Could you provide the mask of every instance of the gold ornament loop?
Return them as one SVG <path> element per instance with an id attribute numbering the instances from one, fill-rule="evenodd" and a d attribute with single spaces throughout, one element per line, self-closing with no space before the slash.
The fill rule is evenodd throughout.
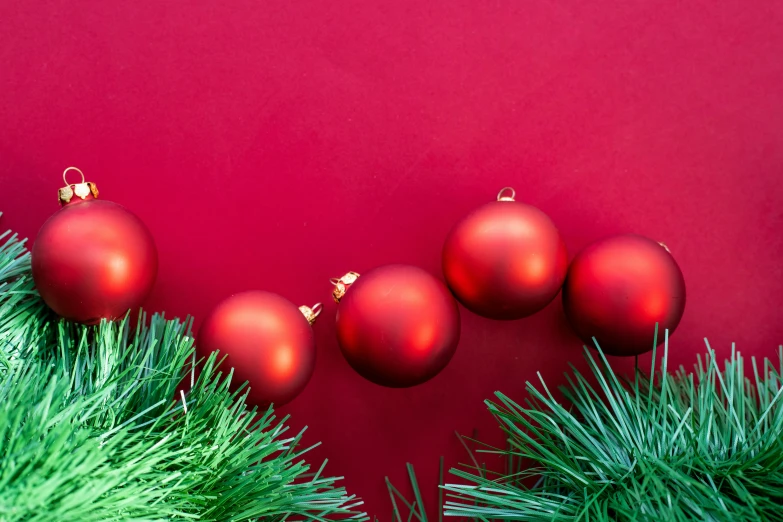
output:
<path id="1" fill-rule="evenodd" d="M 91 182 L 85 182 L 85 177 L 82 171 L 76 167 L 67 167 L 63 173 L 63 179 L 66 185 L 58 190 L 58 200 L 62 206 L 70 202 L 74 195 L 83 200 L 92 194 L 93 198 L 98 198 L 99 193 L 96 185 Z M 81 177 L 81 182 L 73 184 L 68 182 L 67 176 L 70 171 L 77 171 Z"/>
<path id="2" fill-rule="evenodd" d="M 317 303 L 311 307 L 304 305 L 299 307 L 299 309 L 303 314 L 306 319 L 311 326 L 315 323 L 317 318 L 322 311 L 323 307 L 322 303 Z"/>
<path id="3" fill-rule="evenodd" d="M 515 197 L 516 193 L 512 187 L 503 187 L 499 192 L 497 196 L 497 201 L 515 201 Z M 510 191 L 510 195 L 503 195 L 508 191 Z"/>
<path id="4" fill-rule="evenodd" d="M 667 245 L 662 242 L 658 242 L 658 244 L 664 248 L 670 255 L 671 253 L 671 252 Z"/>
<path id="5" fill-rule="evenodd" d="M 85 177 L 83 173 L 79 168 L 71 166 L 71 167 L 66 168 L 63 173 L 63 180 L 66 186 L 68 186 L 72 185 L 72 184 L 68 182 L 67 177 L 68 172 L 72 170 L 78 172 L 81 176 L 81 184 L 85 184 Z"/>
<path id="6" fill-rule="evenodd" d="M 360 275 L 356 272 L 351 271 L 340 278 L 331 278 L 330 282 L 335 287 L 332 293 L 333 298 L 338 304 L 346 292 L 348 287 L 356 281 Z"/>

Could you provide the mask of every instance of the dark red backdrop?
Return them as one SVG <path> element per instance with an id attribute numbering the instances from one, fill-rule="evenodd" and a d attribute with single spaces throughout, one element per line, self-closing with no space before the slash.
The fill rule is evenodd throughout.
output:
<path id="1" fill-rule="evenodd" d="M 522 200 L 540 207 L 559 225 L 571 253 L 604 234 L 635 231 L 666 242 L 682 266 L 688 286 L 688 306 L 673 343 L 675 361 L 691 365 L 705 335 L 722 356 L 734 340 L 745 353 L 772 357 L 783 338 L 783 233 L 783 95 L 783 3 L 774 0 L 672 1 L 628 0 L 470 0 L 194 1 L 184 2 L 3 0 L 0 4 L 0 163 L 2 226 L 32 237 L 54 209 L 62 169 L 73 164 L 82 168 L 107 198 L 129 206 L 150 226 L 159 247 L 161 268 L 148 308 L 200 318 L 220 299 L 235 291 L 258 288 L 276 291 L 298 303 L 328 303 L 316 330 L 319 350 L 316 372 L 307 390 L 281 413 L 293 413 L 293 427 L 310 426 L 306 440 L 325 442 L 313 457 L 330 457 L 329 471 L 346 476 L 347 487 L 367 500 L 367 510 L 387 520 L 390 509 L 382 476 L 405 483 L 405 461 L 414 462 L 433 511 L 438 455 L 454 465 L 462 456 L 452 432 L 478 430 L 482 439 L 499 440 L 481 401 L 499 389 L 520 399 L 524 381 L 539 372 L 553 383 L 560 382 L 568 360 L 580 360 L 580 345 L 565 326 L 559 301 L 534 318 L 508 323 L 490 322 L 463 311 L 462 343 L 449 367 L 433 381 L 412 390 L 383 389 L 359 378 L 341 358 L 335 340 L 329 277 L 390 262 L 414 263 L 438 274 L 442 241 L 451 225 L 468 210 L 493 198 L 500 187 L 513 184 Z"/>

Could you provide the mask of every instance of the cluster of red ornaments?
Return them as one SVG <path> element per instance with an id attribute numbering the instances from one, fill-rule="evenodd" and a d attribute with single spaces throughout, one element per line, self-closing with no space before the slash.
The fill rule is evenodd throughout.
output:
<path id="1" fill-rule="evenodd" d="M 457 223 L 444 242 L 442 263 L 446 284 L 418 267 L 388 264 L 361 275 L 352 272 L 333 280 L 338 343 L 348 363 L 364 378 L 387 387 L 408 387 L 423 383 L 438 374 L 454 356 L 460 335 L 460 313 L 455 298 L 475 314 L 493 319 L 510 320 L 529 316 L 549 305 L 561 290 L 565 314 L 578 335 L 590 345 L 594 337 L 604 352 L 615 355 L 636 355 L 652 349 L 655 325 L 673 332 L 681 319 L 685 304 L 685 283 L 679 267 L 664 245 L 637 235 L 616 236 L 593 243 L 578 254 L 569 266 L 566 246 L 549 217 L 538 209 L 515 201 L 513 190 L 503 189 L 496 200 L 477 209 Z M 87 324 L 123 317 L 129 309 L 139 306 L 153 286 L 157 268 L 157 255 L 152 237 L 140 220 L 121 206 L 97 199 L 97 188 L 82 177 L 81 183 L 67 184 L 59 193 L 62 208 L 43 225 L 32 251 L 33 276 L 43 300 L 63 318 Z M 197 351 L 202 358 L 219 349 L 235 372 L 234 383 L 250 382 L 249 402 L 259 406 L 287 403 L 305 388 L 315 366 L 315 343 L 312 327 L 321 305 L 298 307 L 279 295 L 253 290 L 225 299 L 205 319 L 197 336 Z"/>

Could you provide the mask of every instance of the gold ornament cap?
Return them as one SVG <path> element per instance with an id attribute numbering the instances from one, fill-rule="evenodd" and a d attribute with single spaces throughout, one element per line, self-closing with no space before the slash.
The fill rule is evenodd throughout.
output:
<path id="1" fill-rule="evenodd" d="M 323 308 L 322 303 L 317 303 L 311 307 L 304 305 L 300 306 L 299 309 L 302 313 L 308 322 L 311 326 L 315 323 L 317 318 L 320 314 Z"/>
<path id="2" fill-rule="evenodd" d="M 99 194 L 97 187 L 93 182 L 85 182 L 85 178 L 83 172 L 79 169 L 75 167 L 68 167 L 63 173 L 63 179 L 66 185 L 58 190 L 58 201 L 62 207 L 69 203 L 76 197 L 81 200 L 90 199 L 97 199 Z M 67 177 L 69 171 L 76 171 L 81 177 L 80 183 L 69 183 Z"/>
<path id="3" fill-rule="evenodd" d="M 330 279 L 330 283 L 335 286 L 332 295 L 336 303 L 339 303 L 341 299 L 345 294 L 348 288 L 351 285 L 356 282 L 360 275 L 356 272 L 351 271 L 340 278 L 334 278 Z"/>

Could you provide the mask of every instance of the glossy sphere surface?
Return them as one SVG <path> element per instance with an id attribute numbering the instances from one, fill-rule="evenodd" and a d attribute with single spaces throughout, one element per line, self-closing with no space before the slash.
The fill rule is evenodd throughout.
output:
<path id="1" fill-rule="evenodd" d="M 405 265 L 387 265 L 362 274 L 348 290 L 338 306 L 336 323 L 338 340 L 344 357 L 358 373 L 374 383 L 390 387 L 407 387 L 420 384 L 432 378 L 446 366 L 454 354 L 460 337 L 460 320 L 457 304 L 444 284 L 422 269 Z"/>
<path id="2" fill-rule="evenodd" d="M 464 306 L 481 316 L 497 319 L 516 319 L 528 316 L 542 309 L 554 299 L 562 286 L 568 267 L 567 251 L 558 231 L 548 216 L 535 207 L 514 201 L 497 201 L 483 205 L 458 222 L 449 234 L 444 245 L 442 259 L 443 272 L 449 287 Z"/>
<path id="3" fill-rule="evenodd" d="M 158 268 L 157 251 L 152 236 L 142 221 L 132 213 L 118 204 L 98 199 L 80 200 L 76 198 L 46 220 L 38 233 L 32 251 L 32 271 L 37 290 L 47 305 L 63 318 L 86 324 L 94 324 L 103 319 L 115 319 L 123 317 L 127 312 L 140 306 L 153 287 Z"/>
<path id="4" fill-rule="evenodd" d="M 664 329 L 672 333 L 679 323 L 685 309 L 686 293 L 684 277 L 672 255 L 659 243 L 639 235 L 622 235 L 601 240 L 590 245 L 578 254 L 571 264 L 563 291 L 563 303 L 567 318 L 578 335 L 590 346 L 594 346 L 592 337 L 596 338 L 603 352 L 614 355 L 636 355 L 652 350 L 656 322 L 659 328 L 658 345 L 664 341 Z"/>
<path id="5" fill-rule="evenodd" d="M 209 313 L 200 327 L 197 339 L 197 351 L 199 358 L 206 357 L 214 351 L 220 350 L 219 361 L 225 354 L 226 360 L 220 365 L 225 374 L 233 366 L 232 386 L 234 390 L 247 380 L 250 388 L 248 403 L 263 408 L 272 403 L 277 406 L 288 403 L 305 388 L 314 370 L 316 354 L 314 335 L 311 327 L 297 306 L 277 294 L 261 291 L 248 291 L 231 296 L 220 303 Z"/>

